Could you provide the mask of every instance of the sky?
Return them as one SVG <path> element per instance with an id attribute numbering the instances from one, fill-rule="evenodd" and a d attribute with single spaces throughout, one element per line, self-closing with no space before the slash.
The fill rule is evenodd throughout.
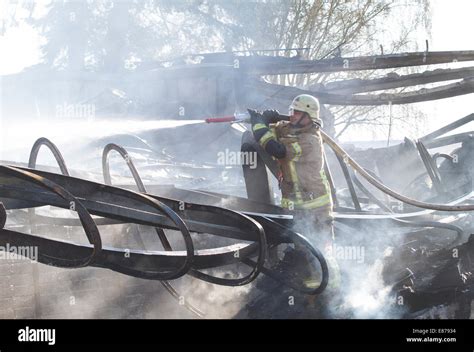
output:
<path id="1" fill-rule="evenodd" d="M 474 0 L 431 0 L 432 14 L 432 29 L 429 41 L 430 51 L 465 50 L 474 50 L 474 36 L 472 36 L 472 15 L 474 11 Z M 0 75 L 19 72 L 26 67 L 36 64 L 40 58 L 41 37 L 29 26 L 24 24 L 18 27 L 10 27 L 0 38 Z M 415 132 L 419 134 L 425 134 L 443 125 L 465 116 L 472 112 L 471 102 L 473 98 L 472 94 L 459 97 L 423 103 L 411 104 L 427 115 L 427 121 Z M 385 139 L 388 132 L 382 131 L 370 133 L 365 129 L 354 129 L 343 135 L 342 141 L 348 141 L 366 139 Z M 407 133 L 406 128 L 394 125 L 392 135 L 393 139 L 402 139 Z M 8 0 L 0 0 L 0 19 L 8 16 L 7 7 Z M 419 37 L 420 47 L 424 47 L 425 33 Z M 386 113 L 390 111 L 387 106 Z M 408 135 L 413 138 L 418 136 Z M 41 9 L 37 16 L 41 15 Z M 45 0 L 41 3 L 50 2 Z M 465 66 L 470 64 L 461 63 Z M 449 67 L 454 68 L 451 64 Z"/>
<path id="2" fill-rule="evenodd" d="M 22 71 L 26 67 L 36 64 L 40 59 L 40 48 L 42 41 L 35 29 L 23 23 L 18 26 L 10 26 L 3 35 L 0 34 L 0 59 L 0 75 L 10 74 Z M 9 17 L 8 9 L 13 7 L 7 3 L 14 3 L 10 0 L 0 0 L 0 20 Z M 18 11 L 16 16 L 21 17 L 27 12 L 23 11 Z M 39 3 L 48 3 L 48 1 L 39 1 Z M 40 16 L 41 12 L 37 14 Z"/>
<path id="3" fill-rule="evenodd" d="M 474 13 L 474 1 L 470 0 L 433 0 L 433 19 L 432 38 L 430 42 L 430 50 L 436 51 L 459 50 L 474 50 L 474 39 L 472 25 L 472 16 Z M 443 125 L 474 112 L 474 108 L 472 102 L 474 98 L 473 94 L 419 104 L 424 111 L 434 117 L 429 120 L 432 123 Z M 464 66 L 471 66 L 473 63 L 465 63 Z M 473 128 L 472 124 L 466 128 Z"/>
<path id="4" fill-rule="evenodd" d="M 432 21 L 431 38 L 426 38 L 421 36 L 418 38 L 420 48 L 424 48 L 424 43 L 425 39 L 429 39 L 429 51 L 474 50 L 474 39 L 472 25 L 472 16 L 474 13 L 474 1 L 470 0 L 430 0 L 432 12 Z M 463 96 L 427 102 L 410 104 L 415 108 L 421 110 L 427 117 L 426 123 L 417 130 L 418 135 L 414 135 L 402 127 L 393 126 L 394 131 L 393 135 L 393 139 L 402 139 L 406 135 L 411 138 L 419 137 L 452 122 L 473 112 L 474 108 L 472 102 L 474 98 L 474 94 L 468 94 Z M 361 134 L 366 139 L 383 139 L 384 133 L 369 133 L 361 129 L 352 129 L 340 139 L 344 141 L 356 141 L 361 140 Z M 452 68 L 464 66 L 472 66 L 471 62 L 443 65 L 439 67 Z M 462 131 L 473 129 L 473 122 L 463 128 L 457 129 L 456 133 Z M 387 106 L 386 112 L 388 117 L 389 110 Z"/>

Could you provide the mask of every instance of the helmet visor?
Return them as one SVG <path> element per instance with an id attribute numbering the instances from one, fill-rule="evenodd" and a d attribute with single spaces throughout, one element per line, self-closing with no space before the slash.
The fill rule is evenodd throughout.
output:
<path id="1" fill-rule="evenodd" d="M 289 108 L 289 115 L 291 116 L 295 114 L 296 113 L 306 113 L 303 111 L 294 109 L 291 105 Z"/>

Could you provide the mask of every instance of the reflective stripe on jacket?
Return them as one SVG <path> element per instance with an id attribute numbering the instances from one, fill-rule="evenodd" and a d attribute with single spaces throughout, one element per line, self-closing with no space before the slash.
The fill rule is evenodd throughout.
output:
<path id="1" fill-rule="evenodd" d="M 280 121 L 275 125 L 271 125 L 272 133 L 278 142 L 282 143 L 286 148 L 286 153 L 285 157 L 279 160 L 280 167 L 282 175 L 281 187 L 282 195 L 282 207 L 292 209 L 313 209 L 321 207 L 332 208 L 332 201 L 329 184 L 324 171 L 323 147 L 321 135 L 318 126 L 314 124 L 300 128 L 293 128 L 288 121 Z"/>

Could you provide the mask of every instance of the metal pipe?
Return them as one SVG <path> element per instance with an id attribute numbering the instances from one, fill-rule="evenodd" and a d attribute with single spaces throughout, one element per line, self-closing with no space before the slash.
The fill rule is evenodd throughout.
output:
<path id="1" fill-rule="evenodd" d="M 344 159 L 359 173 L 370 183 L 383 192 L 403 202 L 420 208 L 429 209 L 440 211 L 457 211 L 461 212 L 474 210 L 474 205 L 448 205 L 424 202 L 415 200 L 394 191 L 377 180 L 366 171 L 353 159 L 329 136 L 325 132 L 321 130 L 321 133 L 325 142 L 334 150 L 334 152 Z"/>
<path id="2" fill-rule="evenodd" d="M 111 142 L 104 147 L 102 161 L 103 173 L 105 184 L 112 185 L 108 157 L 109 153 L 114 150 L 120 154 L 126 162 L 131 172 L 139 191 L 143 193 L 147 193 L 146 189 L 136 168 L 131 158 L 126 150 L 122 147 Z M 165 250 L 172 251 L 172 248 L 162 228 L 156 227 L 154 228 Z M 181 295 L 166 279 L 159 282 L 168 292 L 174 298 L 179 301 L 181 296 Z M 202 311 L 185 301 L 184 306 L 191 312 L 201 318 L 205 315 Z M 139 226 L 137 223 L 138 238 L 142 247 L 145 248 L 145 245 L 140 236 Z"/>
<path id="3" fill-rule="evenodd" d="M 430 155 L 423 143 L 419 139 L 416 144 L 420 156 L 430 178 L 435 188 L 438 195 L 444 195 L 446 191 L 441 181 L 440 175 L 436 165 Z"/>
<path id="4" fill-rule="evenodd" d="M 3 229 L 6 223 L 7 216 L 6 211 L 6 209 L 2 202 L 0 202 L 0 229 Z"/>
<path id="5" fill-rule="evenodd" d="M 36 164 L 39 151 L 39 149 L 44 145 L 51 151 L 57 162 L 60 168 L 62 174 L 68 176 L 70 175 L 62 155 L 56 145 L 46 138 L 42 137 L 35 141 L 30 153 L 28 165 L 29 168 L 36 168 Z"/>
<path id="6" fill-rule="evenodd" d="M 65 267 L 74 268 L 87 266 L 94 262 L 102 250 L 102 243 L 99 231 L 90 214 L 81 202 L 63 187 L 45 178 L 28 171 L 17 168 L 12 166 L 0 165 L 0 172 L 13 176 L 37 185 L 46 190 L 58 196 L 66 202 L 70 209 L 77 212 L 80 219 L 89 242 L 93 245 L 92 253 L 84 258 L 78 259 L 58 259 L 61 266 Z"/>
<path id="7" fill-rule="evenodd" d="M 336 156 L 343 172 L 346 182 L 348 186 L 353 204 L 356 211 L 361 211 L 361 207 L 351 178 L 346 164 L 344 159 L 339 155 L 336 152 Z"/>

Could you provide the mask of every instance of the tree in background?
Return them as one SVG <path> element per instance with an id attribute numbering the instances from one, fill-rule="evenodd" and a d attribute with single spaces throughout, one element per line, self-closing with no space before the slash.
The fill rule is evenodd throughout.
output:
<path id="1" fill-rule="evenodd" d="M 258 49 L 280 49 L 307 48 L 299 51 L 279 51 L 272 54 L 308 59 L 320 59 L 338 56 L 352 56 L 381 53 L 379 47 L 382 43 L 385 53 L 417 50 L 418 29 L 429 30 L 429 0 L 312 0 L 232 0 L 228 1 L 204 0 L 173 1 L 169 0 L 109 0 L 79 1 L 57 0 L 47 5 L 47 13 L 42 18 L 31 20 L 46 38 L 44 49 L 44 64 L 65 70 L 88 70 L 114 73 L 140 66 L 144 69 L 156 66 L 168 59 L 190 54 L 243 50 L 258 54 Z M 376 126 L 386 126 L 386 108 L 348 107 L 333 106 L 329 108 L 334 116 L 334 124 L 342 135 L 353 124 Z M 265 77 L 269 82 L 309 89 L 317 88 L 330 81 L 352 78 L 368 78 L 376 76 L 373 71 L 356 72 L 284 75 Z M 396 119 L 407 120 L 408 112 L 398 108 L 392 109 Z"/>
<path id="2" fill-rule="evenodd" d="M 350 56 L 379 54 L 382 46 L 384 53 L 392 53 L 418 50 L 418 42 L 423 42 L 426 36 L 419 36 L 420 30 L 428 35 L 430 30 L 430 9 L 428 0 L 395 1 L 385 0 L 361 0 L 357 1 L 335 0 L 318 0 L 312 1 L 290 0 L 254 1 L 179 1 L 173 4 L 161 1 L 151 1 L 147 11 L 159 14 L 151 26 L 160 29 L 165 22 L 169 40 L 167 44 L 168 54 L 176 55 L 203 52 L 244 50 L 257 54 L 269 54 L 258 49 L 279 49 L 306 48 L 301 50 L 274 51 L 271 55 L 293 56 L 304 59 L 323 59 L 338 56 Z M 387 129 L 387 124 L 396 122 L 415 127 L 425 118 L 423 114 L 409 106 L 374 107 L 334 106 L 330 107 L 338 137 L 355 125 Z M 318 88 L 328 82 L 344 79 L 359 78 L 366 79 L 390 73 L 389 69 L 377 72 L 371 71 L 283 75 L 265 77 L 269 82 L 307 89 Z M 403 68 L 404 73 L 413 73 L 418 71 L 422 68 Z M 177 38 L 191 38 L 173 42 Z M 392 92 L 400 92 L 405 89 L 397 89 Z M 157 57 L 163 57 L 157 51 Z"/>

